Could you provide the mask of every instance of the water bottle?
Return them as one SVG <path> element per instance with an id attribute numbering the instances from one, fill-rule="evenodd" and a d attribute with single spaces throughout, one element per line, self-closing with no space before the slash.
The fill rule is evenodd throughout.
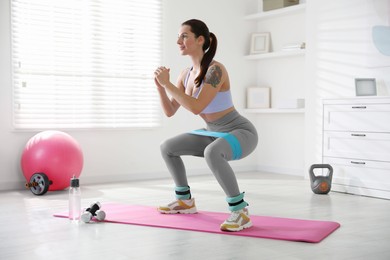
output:
<path id="1" fill-rule="evenodd" d="M 74 177 L 70 180 L 69 199 L 69 219 L 74 222 L 78 222 L 80 220 L 81 210 L 81 192 L 79 184 L 79 179 L 75 178 L 75 176 L 72 176 Z"/>

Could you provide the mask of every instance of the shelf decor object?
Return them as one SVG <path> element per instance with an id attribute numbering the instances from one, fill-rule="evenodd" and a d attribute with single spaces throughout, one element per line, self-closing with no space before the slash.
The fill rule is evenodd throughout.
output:
<path id="1" fill-rule="evenodd" d="M 258 108 L 269 108 L 270 106 L 270 88 L 266 87 L 250 87 L 248 88 L 247 89 L 247 108 L 251 109 Z"/>
<path id="2" fill-rule="evenodd" d="M 376 96 L 377 94 L 376 83 L 376 79 L 374 78 L 356 78 L 355 80 L 355 84 L 356 96 Z"/>
<path id="3" fill-rule="evenodd" d="M 305 99 L 301 98 L 282 98 L 284 99 L 280 99 L 277 101 L 276 108 L 281 109 L 296 109 L 305 108 Z"/>
<path id="4" fill-rule="evenodd" d="M 268 11 L 272 10 L 286 7 L 299 4 L 299 0 L 263 0 L 263 11 Z"/>
<path id="5" fill-rule="evenodd" d="M 254 33 L 251 35 L 251 39 L 250 54 L 257 54 L 268 53 L 270 50 L 270 33 L 268 32 L 264 32 L 260 33 Z"/>
<path id="6" fill-rule="evenodd" d="M 272 18 L 282 17 L 286 15 L 297 13 L 304 12 L 306 8 L 306 4 L 302 2 L 302 4 L 297 5 L 279 9 L 273 10 L 274 11 L 260 12 L 256 13 L 245 16 L 244 20 L 260 20 Z"/>

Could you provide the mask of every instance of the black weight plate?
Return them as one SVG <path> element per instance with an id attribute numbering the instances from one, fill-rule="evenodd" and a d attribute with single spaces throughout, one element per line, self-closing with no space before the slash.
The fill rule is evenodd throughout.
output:
<path id="1" fill-rule="evenodd" d="M 36 195 L 41 195 L 45 194 L 48 190 L 50 185 L 48 177 L 43 173 L 34 173 L 30 179 L 30 183 L 35 183 L 35 185 L 31 185 L 30 189 L 33 194 Z"/>

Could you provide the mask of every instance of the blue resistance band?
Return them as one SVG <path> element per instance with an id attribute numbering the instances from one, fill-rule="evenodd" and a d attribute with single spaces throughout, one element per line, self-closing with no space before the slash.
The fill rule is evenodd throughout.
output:
<path id="1" fill-rule="evenodd" d="M 223 138 L 228 142 L 231 147 L 233 155 L 232 158 L 234 160 L 240 159 L 242 155 L 242 151 L 241 146 L 237 138 L 233 135 L 229 133 L 219 132 L 208 131 L 199 129 L 200 130 L 194 130 L 188 133 L 197 135 L 214 137 Z"/>

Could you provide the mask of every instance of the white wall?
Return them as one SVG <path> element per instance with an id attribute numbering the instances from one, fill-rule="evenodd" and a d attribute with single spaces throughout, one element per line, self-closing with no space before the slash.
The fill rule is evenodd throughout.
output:
<path id="1" fill-rule="evenodd" d="M 390 26 L 390 0 L 340 0 L 337 1 L 308 1 L 307 10 L 307 43 L 306 76 L 306 90 L 307 104 L 305 127 L 305 166 L 306 170 L 312 164 L 321 162 L 322 136 L 322 98 L 350 98 L 355 96 L 354 78 L 376 78 L 380 95 L 390 95 L 390 56 L 385 56 L 379 53 L 372 44 L 371 29 L 373 25 L 385 25 Z"/>
<path id="2" fill-rule="evenodd" d="M 84 167 L 81 177 L 82 183 L 93 183 L 105 181 L 117 181 L 144 178 L 169 177 L 168 173 L 159 153 L 159 145 L 162 140 L 179 133 L 203 126 L 203 122 L 196 117 L 181 109 L 177 116 L 169 119 L 165 118 L 162 127 L 156 129 L 144 130 L 68 131 L 80 144 L 84 153 Z M 176 44 L 177 34 L 180 24 L 184 21 L 191 18 L 203 19 L 217 36 L 219 41 L 219 48 L 216 58 L 225 64 L 230 73 L 234 102 L 238 110 L 243 110 L 245 98 L 243 89 L 255 80 L 253 67 L 242 58 L 248 47 L 249 42 L 248 35 L 250 30 L 242 17 L 256 6 L 256 1 L 216 0 L 211 1 L 205 0 L 192 1 L 186 0 L 164 0 L 164 8 L 163 31 L 164 65 L 171 67 L 173 81 L 175 81 L 181 69 L 191 64 L 189 59 L 180 56 Z M 27 140 L 38 132 L 28 131 L 21 132 L 13 130 L 12 121 L 12 104 L 11 61 L 9 0 L 0 0 L 0 168 L 0 190 L 19 189 L 23 188 L 25 180 L 20 168 L 20 157 Z M 188 167 L 189 174 L 210 173 L 203 159 L 190 157 L 185 159 Z M 252 170 L 256 168 L 256 156 L 254 154 L 243 160 L 232 162 L 232 167 L 238 171 Z"/>

